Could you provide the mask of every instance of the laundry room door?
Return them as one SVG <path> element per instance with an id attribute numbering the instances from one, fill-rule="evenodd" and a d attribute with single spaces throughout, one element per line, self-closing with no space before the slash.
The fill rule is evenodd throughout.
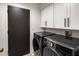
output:
<path id="1" fill-rule="evenodd" d="M 12 6 L 8 6 L 8 55 L 11 56 L 19 56 L 27 54 L 30 52 L 30 10 L 16 7 Z"/>

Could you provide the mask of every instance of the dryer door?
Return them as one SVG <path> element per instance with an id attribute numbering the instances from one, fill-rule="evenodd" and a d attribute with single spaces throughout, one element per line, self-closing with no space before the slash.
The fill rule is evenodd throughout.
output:
<path id="1" fill-rule="evenodd" d="M 55 51 L 56 50 L 50 47 L 45 47 L 43 50 L 43 56 L 58 56 L 59 54 Z"/>
<path id="2" fill-rule="evenodd" d="M 34 55 L 36 56 L 40 56 L 41 54 L 40 53 L 40 49 L 39 44 L 36 38 L 33 39 L 33 43 Z"/>
<path id="3" fill-rule="evenodd" d="M 37 39 L 34 38 L 33 41 L 33 47 L 34 51 L 39 50 L 39 44 L 37 40 Z"/>

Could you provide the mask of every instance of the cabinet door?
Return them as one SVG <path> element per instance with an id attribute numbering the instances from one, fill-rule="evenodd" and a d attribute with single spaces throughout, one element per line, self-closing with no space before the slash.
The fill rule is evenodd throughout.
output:
<path id="1" fill-rule="evenodd" d="M 79 29 L 79 3 L 72 3 L 71 6 L 71 12 L 70 23 L 71 21 L 70 25 L 71 23 L 71 29 Z"/>
<path id="2" fill-rule="evenodd" d="M 43 9 L 42 8 L 41 15 L 41 27 L 45 27 L 52 28 L 53 26 L 53 4 L 52 4 L 47 7 Z"/>
<path id="3" fill-rule="evenodd" d="M 67 4 L 63 3 L 55 3 L 54 6 L 54 27 L 57 28 L 65 28 L 66 26 L 66 19 L 65 19 L 67 16 Z"/>
<path id="4" fill-rule="evenodd" d="M 46 21 L 47 23 L 46 16 L 46 8 L 45 8 L 41 10 L 41 27 L 46 27 Z"/>
<path id="5" fill-rule="evenodd" d="M 51 5 L 46 8 L 47 10 L 46 14 L 47 14 L 46 18 L 47 22 L 47 27 L 49 28 L 53 28 L 53 4 Z"/>

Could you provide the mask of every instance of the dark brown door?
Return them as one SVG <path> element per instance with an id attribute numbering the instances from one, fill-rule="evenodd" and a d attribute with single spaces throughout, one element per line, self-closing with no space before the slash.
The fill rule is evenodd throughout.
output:
<path id="1" fill-rule="evenodd" d="M 18 56 L 28 54 L 30 51 L 30 10 L 26 9 L 18 8 L 19 7 L 8 6 L 8 54 L 11 56 Z"/>

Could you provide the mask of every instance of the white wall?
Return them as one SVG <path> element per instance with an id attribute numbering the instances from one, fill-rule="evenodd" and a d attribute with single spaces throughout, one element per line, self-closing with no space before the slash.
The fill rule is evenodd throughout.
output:
<path id="1" fill-rule="evenodd" d="M 7 44 L 8 46 L 7 41 L 8 43 L 7 36 L 7 7 L 6 9 L 7 5 L 5 4 L 0 4 L 0 51 L 3 47 L 4 48 L 4 52 L 0 52 L 0 55 L 7 55 L 7 47 L 8 49 Z"/>
<path id="2" fill-rule="evenodd" d="M 13 4 L 0 4 L 0 10 L 1 10 L 0 12 L 0 41 L 2 41 L 0 43 L 3 42 L 2 45 L 0 44 L 0 46 L 1 48 L 4 47 L 4 48 L 6 52 L 1 53 L 0 55 L 8 55 L 7 51 L 8 52 L 8 36 L 7 36 L 7 29 L 8 29 L 8 25 L 7 24 L 8 24 L 8 19 L 7 19 L 7 5 L 16 6 L 16 7 L 25 8 L 25 9 L 30 9 L 30 52 L 31 52 L 31 54 L 33 54 L 32 39 L 33 39 L 33 34 L 34 32 L 38 32 L 41 31 L 41 28 L 40 28 L 40 7 L 39 4 L 33 4 L 33 3 L 32 4 L 31 3 L 29 4 L 28 2 L 27 4 L 22 4 L 21 2 L 20 4 L 14 4 L 14 3 Z M 1 11 L 4 10 L 5 12 L 2 13 Z M 5 6 L 5 7 L 2 7 L 2 6 Z M 2 9 L 1 9 L 2 8 Z M 4 28 L 3 28 L 4 27 Z M 1 32 L 2 32 L 2 33 Z M 3 33 L 3 34 L 2 34 Z"/>

